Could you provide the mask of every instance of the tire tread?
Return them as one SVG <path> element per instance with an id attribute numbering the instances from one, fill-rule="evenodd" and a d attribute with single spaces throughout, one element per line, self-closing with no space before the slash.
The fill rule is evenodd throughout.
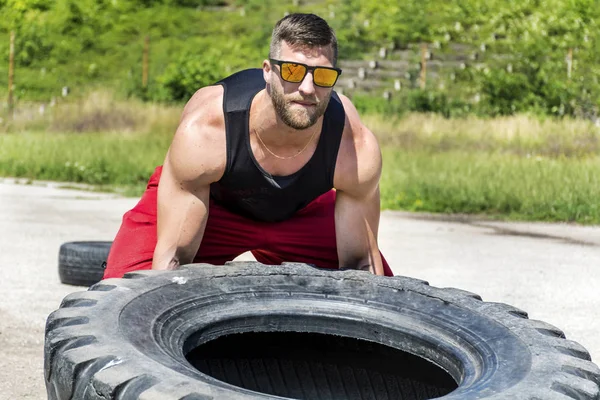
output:
<path id="1" fill-rule="evenodd" d="M 542 387 L 529 390 L 527 400 L 563 398 L 599 400 L 600 371 L 583 347 L 566 339 L 563 331 L 549 324 L 528 318 L 527 313 L 514 307 L 499 303 L 483 302 L 480 296 L 466 291 L 431 287 L 427 282 L 405 277 L 386 278 L 372 276 L 355 271 L 325 272 L 311 268 L 316 277 L 331 276 L 334 281 L 353 281 L 367 285 L 375 285 L 398 292 L 414 292 L 416 296 L 434 298 L 446 304 L 453 304 L 486 317 L 493 318 L 511 328 L 537 352 L 543 353 L 547 363 L 553 367 L 546 377 L 550 380 Z M 85 325 L 97 330 L 103 311 L 122 294 L 143 290 L 159 281 L 161 285 L 171 285 L 173 273 L 157 274 L 141 272 L 132 274 L 125 279 L 108 280 L 91 286 L 88 291 L 66 297 L 58 310 L 49 316 L 46 328 L 45 370 L 49 400 L 62 400 L 70 397 L 51 397 L 52 392 L 57 396 L 70 390 L 53 387 L 56 370 L 72 376 L 72 397 L 85 399 L 90 388 L 82 382 L 92 382 L 108 364 L 116 359 L 114 347 L 106 345 L 107 337 L 99 330 L 97 335 L 91 335 Z M 383 373 L 321 364 L 317 366 L 309 360 L 289 365 L 279 359 L 260 359 L 240 362 L 214 362 L 208 365 L 211 371 L 217 371 L 233 384 L 247 384 L 260 390 L 267 390 L 282 395 L 299 398 L 330 399 L 338 391 L 353 399 L 385 398 L 401 400 L 414 398 L 415 394 L 421 398 L 431 398 L 438 395 L 434 388 L 404 380 Z M 164 399 L 193 400 L 214 398 L 211 394 L 186 391 L 181 387 L 170 391 L 171 382 L 161 382 L 162 376 L 140 371 L 141 375 L 132 378 L 130 374 L 125 374 L 122 381 L 111 383 L 115 398 L 121 400 L 133 397 L 159 399 L 161 394 L 170 394 Z M 263 283 L 272 276 L 296 278 L 307 271 L 291 264 L 282 269 L 271 265 L 268 270 L 259 263 L 230 264 L 231 272 L 222 267 L 213 270 L 202 265 L 184 267 L 176 273 L 200 279 L 245 279 L 251 284 L 257 277 Z M 328 298 L 347 302 L 347 297 L 337 295 L 333 292 L 320 295 L 311 295 L 315 300 Z M 245 383 L 239 367 L 249 368 L 253 372 Z M 270 372 L 264 380 L 258 372 L 257 365 Z M 122 368 L 135 368 L 133 363 Z M 289 297 L 299 297 L 295 292 Z"/>

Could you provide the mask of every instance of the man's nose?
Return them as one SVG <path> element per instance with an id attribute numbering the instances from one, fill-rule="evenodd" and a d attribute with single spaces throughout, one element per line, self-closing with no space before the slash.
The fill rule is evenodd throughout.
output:
<path id="1" fill-rule="evenodd" d="M 299 91 L 304 95 L 313 95 L 315 92 L 315 85 L 314 85 L 312 72 L 308 72 L 301 83 L 299 87 Z"/>

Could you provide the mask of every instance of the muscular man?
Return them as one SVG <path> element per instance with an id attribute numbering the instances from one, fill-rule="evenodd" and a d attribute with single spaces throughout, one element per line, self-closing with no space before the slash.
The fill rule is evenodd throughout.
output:
<path id="1" fill-rule="evenodd" d="M 375 137 L 361 122 L 355 108 L 347 97 L 334 93 L 333 88 L 341 72 L 335 67 L 337 59 L 337 42 L 334 32 L 324 20 L 314 14 L 291 14 L 279 21 L 273 31 L 269 57 L 259 69 L 241 71 L 212 86 L 199 89 L 186 105 L 179 125 L 162 167 L 156 169 L 140 202 L 125 215 L 110 252 L 104 277 L 119 277 L 129 271 L 141 269 L 174 269 L 183 264 L 201 262 L 220 265 L 249 250 L 259 262 L 273 265 L 285 262 L 303 262 L 326 268 L 359 269 L 382 275 L 393 275 L 378 249 L 377 238 L 380 210 L 379 180 L 381 172 L 381 153 Z"/>

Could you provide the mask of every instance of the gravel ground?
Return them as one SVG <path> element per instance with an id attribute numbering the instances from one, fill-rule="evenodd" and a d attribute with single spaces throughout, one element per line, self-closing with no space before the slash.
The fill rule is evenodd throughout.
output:
<path id="1" fill-rule="evenodd" d="M 458 216 L 437 216 L 385 211 L 382 215 L 379 235 L 381 248 L 395 273 L 427 280 L 434 286 L 459 288 L 480 294 L 484 300 L 507 303 L 529 312 L 530 318 L 543 320 L 562 329 L 569 339 L 577 341 L 589 350 L 595 363 L 600 359 L 600 290 L 600 227 L 586 227 L 564 224 L 520 223 L 505 223 Z M 62 189 L 57 184 L 44 182 L 27 185 L 0 177 L 0 266 L 3 270 L 0 286 L 0 399 L 42 399 L 46 397 L 43 376 L 43 348 L 45 320 L 67 294 L 86 289 L 60 284 L 57 273 L 57 254 L 63 242 L 85 240 L 112 240 L 120 223 L 122 214 L 136 203 L 136 199 L 76 190 Z M 247 254 L 239 259 L 252 259 Z"/>

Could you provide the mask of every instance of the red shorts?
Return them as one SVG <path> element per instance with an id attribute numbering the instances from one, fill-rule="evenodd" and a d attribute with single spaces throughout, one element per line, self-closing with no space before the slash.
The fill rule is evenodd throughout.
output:
<path id="1" fill-rule="evenodd" d="M 221 265 L 250 250 L 258 262 L 270 265 L 278 265 L 284 262 L 299 262 L 312 264 L 318 267 L 337 269 L 339 265 L 337 253 L 334 217 L 335 191 L 332 190 L 320 196 L 298 212 L 290 219 L 277 223 L 255 221 L 233 213 L 211 200 L 209 206 L 209 215 L 202 241 L 194 262 Z M 122 224 L 113 243 L 107 262 L 104 278 L 120 277 L 127 272 L 136 270 L 151 269 L 153 254 L 157 240 L 157 190 L 162 167 L 158 166 L 151 177 L 146 190 L 138 204 L 124 215 Z M 382 255 L 385 276 L 393 276 L 391 269 Z"/>

